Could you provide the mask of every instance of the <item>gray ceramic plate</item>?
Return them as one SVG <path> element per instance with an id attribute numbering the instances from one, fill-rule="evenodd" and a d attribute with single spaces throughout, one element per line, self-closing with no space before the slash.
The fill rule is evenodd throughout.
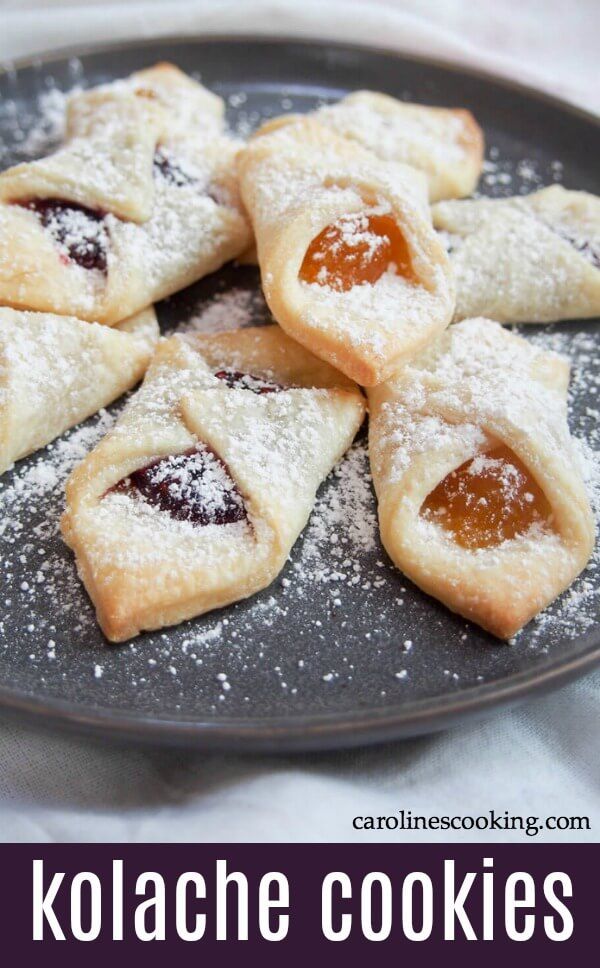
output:
<path id="1" fill-rule="evenodd" d="M 422 594 L 392 567 L 379 543 L 363 438 L 321 489 L 316 510 L 281 577 L 256 598 L 161 633 L 144 635 L 131 644 L 109 648 L 95 624 L 91 607 L 78 582 L 72 559 L 56 533 L 65 474 L 110 423 L 111 414 L 101 414 L 6 475 L 0 484 L 0 550 L 3 586 L 0 595 L 0 702 L 8 709 L 34 714 L 46 723 L 79 726 L 110 736 L 235 749 L 307 749 L 348 745 L 434 730 L 582 674 L 600 659 L 598 570 L 594 566 L 511 646 L 500 644 Z M 592 117 L 535 93 L 494 79 L 377 50 L 303 42 L 222 39 L 135 44 L 39 61 L 0 75 L 0 166 L 46 152 L 58 135 L 62 91 L 115 78 L 164 58 L 173 61 L 228 99 L 230 123 L 243 135 L 261 118 L 290 110 L 305 110 L 357 88 L 370 88 L 428 103 L 469 107 L 484 127 L 489 155 L 481 191 L 494 195 L 527 192 L 554 181 L 599 193 L 600 129 Z M 229 267 L 158 307 L 163 328 L 236 326 L 268 319 L 254 269 Z M 530 339 L 569 353 L 576 367 L 570 411 L 574 433 L 586 441 L 584 458 L 593 477 L 589 445 L 598 442 L 596 403 L 598 331 L 595 321 L 526 329 Z"/>

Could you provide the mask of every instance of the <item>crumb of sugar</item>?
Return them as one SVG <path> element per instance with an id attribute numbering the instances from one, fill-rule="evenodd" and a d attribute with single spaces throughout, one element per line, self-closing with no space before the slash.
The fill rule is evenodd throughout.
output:
<path id="1" fill-rule="evenodd" d="M 592 581 L 591 576 L 597 575 L 600 564 L 600 548 L 597 540 L 591 559 L 583 573 L 562 596 L 534 619 L 533 634 L 534 642 L 545 639 L 552 633 L 559 633 L 566 638 L 574 638 L 597 626 L 600 598 L 600 584 L 597 577 Z M 600 375 L 594 365 L 598 354 L 597 338 L 588 332 L 558 332 L 551 328 L 533 335 L 532 340 L 539 347 L 568 356 L 576 354 L 578 362 L 572 373 L 570 396 L 582 394 L 600 397 Z M 575 449 L 596 522 L 597 528 L 600 524 L 600 405 L 597 410 L 589 407 L 577 417 L 571 412 L 572 431 L 574 436 Z"/>
<path id="2" fill-rule="evenodd" d="M 561 182 L 563 175 L 563 164 L 558 160 L 551 161 L 549 166 L 531 158 L 524 158 L 516 163 L 510 160 L 502 158 L 500 151 L 497 146 L 492 145 L 488 149 L 488 156 L 483 163 L 481 186 L 491 191 L 494 197 L 508 197 L 514 195 L 526 195 L 543 187 L 550 182 Z M 480 189 L 473 193 L 474 198 L 484 197 Z"/>

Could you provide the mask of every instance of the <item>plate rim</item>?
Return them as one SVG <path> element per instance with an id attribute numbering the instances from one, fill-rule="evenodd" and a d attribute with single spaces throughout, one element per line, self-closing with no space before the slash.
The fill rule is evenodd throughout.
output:
<path id="1" fill-rule="evenodd" d="M 456 694 L 444 693 L 432 698 L 426 697 L 403 704 L 371 707 L 327 713 L 278 716 L 263 718 L 232 718 L 225 721 L 148 716 L 140 712 L 115 711 L 107 707 L 86 708 L 80 704 L 59 699 L 39 699 L 21 691 L 0 687 L 0 705 L 3 711 L 48 724 L 58 729 L 82 731 L 127 742 L 140 741 L 161 746 L 195 747 L 206 750 L 225 750 L 234 751 L 280 753 L 347 748 L 418 736 L 442 730 L 470 719 L 481 717 L 495 709 L 507 707 L 554 690 L 578 678 L 600 664 L 600 641 L 597 628 L 573 641 L 574 648 L 564 655 L 549 657 L 533 677 L 529 669 L 510 676 L 466 688 Z"/>
<path id="2" fill-rule="evenodd" d="M 37 725 L 42 723 L 58 730 L 78 731 L 119 741 L 226 751 L 283 753 L 355 747 L 434 732 L 559 688 L 600 664 L 600 625 L 595 625 L 592 630 L 568 643 L 567 653 L 551 656 L 535 670 L 524 670 L 504 678 L 463 689 L 455 695 L 448 693 L 397 704 L 326 713 L 296 714 L 263 718 L 232 718 L 227 721 L 160 717 L 102 706 L 88 707 L 82 704 L 55 698 L 43 699 L 0 683 L 0 706 L 4 712 Z M 242 33 L 234 35 L 214 34 L 168 35 L 54 49 L 0 62 L 0 76 L 15 74 L 22 69 L 40 69 L 66 60 L 172 43 L 186 46 L 258 43 L 274 46 L 318 47 L 388 56 L 401 61 L 443 69 L 454 74 L 484 80 L 504 89 L 542 102 L 600 129 L 600 115 L 535 86 L 480 67 L 383 46 L 281 34 Z"/>
<path id="3" fill-rule="evenodd" d="M 231 35 L 220 33 L 179 35 L 169 34 L 81 46 L 73 45 L 51 49 L 13 59 L 7 58 L 0 60 L 0 75 L 14 73 L 21 69 L 43 67 L 58 61 L 132 49 L 141 49 L 161 43 L 170 43 L 190 46 L 201 44 L 226 43 L 230 44 L 261 43 L 273 45 L 285 45 L 329 47 L 343 50 L 376 53 L 411 62 L 436 67 L 457 74 L 486 80 L 505 88 L 544 102 L 600 127 L 600 114 L 536 86 L 475 65 L 462 64 L 455 60 L 418 53 L 414 53 L 382 45 L 330 40 L 315 36 L 304 35 L 296 37 L 284 34 L 265 34 L 248 32 Z"/>

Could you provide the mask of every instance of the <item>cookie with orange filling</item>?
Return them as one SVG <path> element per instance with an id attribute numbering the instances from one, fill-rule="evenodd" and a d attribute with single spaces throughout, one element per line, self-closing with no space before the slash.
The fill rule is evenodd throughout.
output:
<path id="1" fill-rule="evenodd" d="M 312 118 L 265 125 L 239 156 L 241 194 L 253 224 L 265 298 L 276 320 L 297 341 L 359 383 L 370 387 L 388 378 L 400 364 L 415 355 L 448 325 L 454 309 L 454 285 L 447 256 L 431 225 L 425 177 L 413 168 L 379 159 L 369 151 L 331 132 Z"/>
<path id="2" fill-rule="evenodd" d="M 450 328 L 432 346 L 385 383 L 370 391 L 370 452 L 383 543 L 396 565 L 423 590 L 502 639 L 512 636 L 572 583 L 588 562 L 594 543 L 593 519 L 567 425 L 565 401 L 570 369 L 565 359 L 537 348 L 488 319 L 469 319 Z"/>

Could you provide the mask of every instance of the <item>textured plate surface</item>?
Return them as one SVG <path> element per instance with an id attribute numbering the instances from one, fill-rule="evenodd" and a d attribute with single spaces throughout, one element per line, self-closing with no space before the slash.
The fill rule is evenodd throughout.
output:
<path id="1" fill-rule="evenodd" d="M 392 567 L 379 543 L 363 437 L 320 491 L 316 510 L 280 579 L 260 595 L 228 609 L 118 647 L 108 647 L 95 624 L 91 607 L 77 580 L 73 560 L 56 533 L 64 479 L 70 468 L 108 427 L 120 403 L 22 463 L 0 481 L 0 701 L 8 708 L 44 715 L 47 722 L 85 726 L 111 735 L 227 747 L 273 749 L 331 747 L 428 731 L 580 674 L 600 658 L 598 569 L 595 561 L 570 591 L 509 646 L 500 644 L 422 594 Z M 591 118 L 543 97 L 491 79 L 374 50 L 311 43 L 210 40 L 131 45 L 26 65 L 0 76 L 0 167 L 46 152 L 58 138 L 63 91 L 119 77 L 158 60 L 170 59 L 227 98 L 230 124 L 243 136 L 263 117 L 311 107 L 362 86 L 427 103 L 470 107 L 485 130 L 488 161 L 480 190 L 493 196 L 527 192 L 555 181 L 599 193 L 597 159 L 600 154 L 600 130 Z M 212 329 L 268 320 L 255 268 L 230 266 L 158 307 L 164 332 L 183 326 Z M 583 441 L 582 457 L 592 491 L 598 493 L 598 474 L 592 448 L 598 449 L 598 323 L 589 322 L 527 328 L 527 337 L 570 355 L 575 367 L 571 398 L 571 426 Z"/>

